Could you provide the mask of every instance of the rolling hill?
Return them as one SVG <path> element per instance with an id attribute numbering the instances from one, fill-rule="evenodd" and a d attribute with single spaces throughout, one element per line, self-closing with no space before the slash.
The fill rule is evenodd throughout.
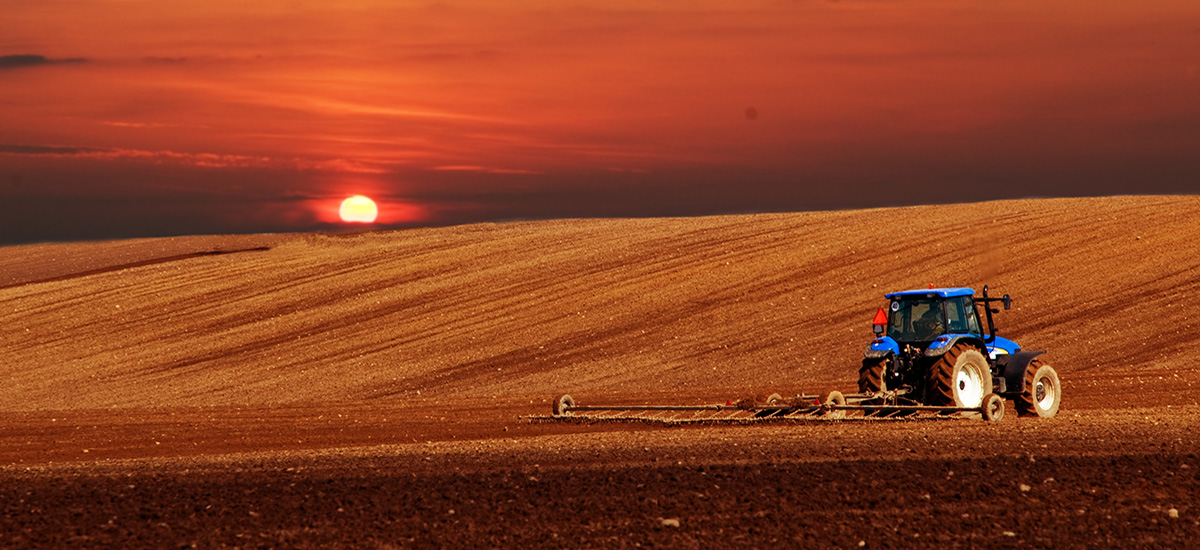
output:
<path id="1" fill-rule="evenodd" d="M 14 246 L 3 249 L 4 286 L 0 290 L 0 409 L 10 411 L 273 405 L 415 399 L 477 400 L 550 396 L 563 391 L 704 394 L 713 389 L 805 388 L 834 381 L 852 389 L 862 349 L 871 335 L 871 319 L 886 291 L 935 286 L 991 286 L 993 294 L 1012 294 L 1015 307 L 996 316 L 1002 333 L 1031 349 L 1043 349 L 1064 378 L 1138 375 L 1195 380 L 1195 352 L 1200 349 L 1200 196 L 1143 196 L 1029 200 L 848 211 L 658 219 L 559 220 L 341 234 L 230 236 Z"/>

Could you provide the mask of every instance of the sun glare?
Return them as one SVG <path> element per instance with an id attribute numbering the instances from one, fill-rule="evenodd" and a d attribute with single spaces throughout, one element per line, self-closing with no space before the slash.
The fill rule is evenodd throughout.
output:
<path id="1" fill-rule="evenodd" d="M 356 195 L 345 199 L 341 204 L 339 211 L 340 218 L 343 222 L 356 223 L 372 223 L 376 220 L 378 213 L 378 208 L 373 200 L 365 196 L 360 195 Z"/>

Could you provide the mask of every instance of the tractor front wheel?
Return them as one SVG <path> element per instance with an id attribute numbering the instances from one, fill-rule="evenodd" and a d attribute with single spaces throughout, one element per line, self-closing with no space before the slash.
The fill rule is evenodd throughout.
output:
<path id="1" fill-rule="evenodd" d="M 930 367 L 927 400 L 929 405 L 960 407 L 974 409 L 982 405 L 984 396 L 993 392 L 992 376 L 986 359 L 979 349 L 967 343 L 957 343 Z"/>
<path id="2" fill-rule="evenodd" d="M 1019 416 L 1038 416 L 1044 418 L 1050 418 L 1056 415 L 1061 403 L 1061 385 L 1055 370 L 1050 365 L 1046 365 L 1035 359 L 1030 364 L 1026 370 L 1024 382 L 1024 390 L 1013 400 Z"/>

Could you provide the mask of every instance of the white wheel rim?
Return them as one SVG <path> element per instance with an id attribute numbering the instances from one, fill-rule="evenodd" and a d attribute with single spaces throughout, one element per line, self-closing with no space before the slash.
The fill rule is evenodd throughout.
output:
<path id="1" fill-rule="evenodd" d="M 1047 410 L 1053 405 L 1055 398 L 1055 390 L 1052 384 L 1043 378 L 1036 381 L 1034 396 L 1036 400 L 1038 407 L 1043 410 Z"/>
<path id="2" fill-rule="evenodd" d="M 959 370 L 956 379 L 956 385 L 961 406 L 966 407 L 977 407 L 981 405 L 983 396 L 983 386 L 982 379 L 976 369 L 968 367 Z"/>

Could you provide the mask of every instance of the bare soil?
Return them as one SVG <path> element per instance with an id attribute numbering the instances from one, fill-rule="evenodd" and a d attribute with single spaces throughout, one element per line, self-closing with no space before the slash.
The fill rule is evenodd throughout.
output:
<path id="1" fill-rule="evenodd" d="M 7 247 L 0 262 L 9 272 L 0 300 L 0 546 L 7 548 L 73 547 L 326 548 L 542 547 L 1057 548 L 1187 548 L 1200 539 L 1200 461 L 1196 297 L 1200 278 L 1200 197 L 1122 197 L 1023 201 L 863 211 L 645 220 L 570 220 L 353 234 L 218 237 Z M 851 388 L 883 292 L 929 285 L 982 287 L 1014 296 L 1015 308 L 996 317 L 1004 334 L 1031 349 L 1043 349 L 1065 384 L 1062 412 L 1054 419 L 1018 418 L 1011 409 L 1000 423 L 955 419 L 811 421 L 743 426 L 589 425 L 530 421 L 563 392 L 583 402 L 709 403 L 754 396 Z"/>

